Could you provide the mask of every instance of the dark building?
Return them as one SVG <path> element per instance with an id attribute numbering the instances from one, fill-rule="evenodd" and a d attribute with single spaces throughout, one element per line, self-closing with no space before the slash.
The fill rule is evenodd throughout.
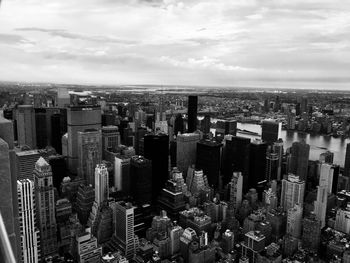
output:
<path id="1" fill-rule="evenodd" d="M 143 155 L 140 152 L 140 142 L 142 138 L 143 140 L 144 135 L 147 134 L 147 129 L 143 127 L 138 127 L 135 133 L 135 143 L 134 147 L 135 149 L 135 153 L 138 155 Z"/>
<path id="2" fill-rule="evenodd" d="M 305 140 L 300 141 L 302 142 L 295 142 L 292 144 L 291 151 L 291 155 L 289 167 L 289 173 L 295 174 L 295 175 L 299 176 L 300 179 L 306 181 L 307 177 L 308 169 L 310 146 L 309 144 L 306 144 Z"/>
<path id="3" fill-rule="evenodd" d="M 169 160 L 168 161 L 169 155 L 169 139 L 168 135 L 162 134 L 148 134 L 144 136 L 144 157 L 152 161 L 152 200 L 156 201 L 157 197 L 158 197 L 161 190 L 168 178 L 169 170 L 168 166 Z"/>
<path id="4" fill-rule="evenodd" d="M 177 136 L 179 132 L 182 134 L 184 133 L 184 122 L 183 118 L 181 114 L 177 114 L 176 119 L 175 117 L 174 128 L 174 135 L 176 135 Z"/>
<path id="5" fill-rule="evenodd" d="M 78 189 L 77 196 L 76 209 L 80 222 L 85 226 L 88 221 L 89 217 L 91 209 L 92 209 L 93 203 L 95 199 L 95 192 L 93 187 L 92 186 L 80 185 Z"/>
<path id="6" fill-rule="evenodd" d="M 275 153 L 272 151 L 268 151 L 266 154 L 266 174 L 265 179 L 269 182 L 272 180 L 277 180 L 278 178 L 278 177 L 279 157 L 277 153 Z"/>
<path id="7" fill-rule="evenodd" d="M 230 182 L 234 171 L 242 172 L 244 178 L 243 183 L 247 182 L 247 179 L 249 171 L 249 151 L 251 139 L 237 136 L 233 136 L 230 140 L 226 140 L 226 144 L 223 153 L 223 183 L 224 185 Z M 245 192 L 248 188 L 246 185 Z"/>
<path id="8" fill-rule="evenodd" d="M 211 124 L 211 120 L 210 115 L 205 115 L 202 121 L 201 122 L 201 129 L 204 134 L 208 134 L 210 131 Z"/>
<path id="9" fill-rule="evenodd" d="M 46 119 L 46 110 L 43 108 L 36 108 L 35 111 L 36 134 L 37 147 L 40 149 L 41 149 L 45 148 L 48 144 L 48 135 Z"/>
<path id="10" fill-rule="evenodd" d="M 256 140 L 251 142 L 250 146 L 249 155 L 249 170 L 248 185 L 248 189 L 252 188 L 256 188 L 260 183 L 266 180 L 265 178 L 266 170 L 266 160 L 267 144 L 259 140 Z M 245 187 L 242 188 L 244 188 L 245 191 Z M 244 185 L 245 186 L 245 182 Z"/>
<path id="11" fill-rule="evenodd" d="M 333 178 L 332 189 L 332 193 L 336 195 L 338 192 L 338 184 L 340 172 L 340 166 L 338 165 L 333 165 Z"/>
<path id="12" fill-rule="evenodd" d="M 202 169 L 205 175 L 207 175 L 209 185 L 214 187 L 214 188 L 218 187 L 219 183 L 220 170 L 221 160 L 221 150 L 222 144 L 215 141 L 203 140 L 198 142 L 197 147 L 196 169 Z"/>
<path id="13" fill-rule="evenodd" d="M 197 130 L 197 111 L 198 97 L 196 96 L 189 96 L 188 99 L 188 132 L 191 133 Z"/>
<path id="14" fill-rule="evenodd" d="M 51 155 L 53 156 L 49 156 L 48 160 L 52 170 L 53 185 L 58 191 L 60 188 L 61 183 L 63 179 L 66 175 L 66 164 L 65 159 L 63 156 L 59 155 Z"/>
<path id="15" fill-rule="evenodd" d="M 51 146 L 54 147 L 57 153 L 62 154 L 62 144 L 61 140 L 63 135 L 67 132 L 67 110 L 65 109 L 60 109 L 60 113 L 56 113 L 51 116 L 51 132 L 52 130 L 51 137 Z"/>
<path id="16" fill-rule="evenodd" d="M 177 163 L 177 158 L 176 160 L 177 154 L 177 142 L 175 141 L 171 141 L 170 144 L 169 155 L 170 153 L 170 163 L 171 167 L 176 167 Z"/>
<path id="17" fill-rule="evenodd" d="M 344 165 L 344 173 L 343 175 L 347 177 L 350 177 L 350 143 L 348 143 L 346 149 L 346 153 Z"/>
<path id="18" fill-rule="evenodd" d="M 133 156 L 130 161 L 130 165 L 131 189 L 131 193 L 136 203 L 140 205 L 147 204 L 151 203 L 152 199 L 152 162 L 149 160 L 141 156 Z"/>
<path id="19" fill-rule="evenodd" d="M 263 141 L 268 143 L 271 144 L 275 142 L 279 139 L 280 134 L 282 125 L 280 124 L 282 123 L 275 120 L 264 120 L 262 123 L 262 139 Z"/>

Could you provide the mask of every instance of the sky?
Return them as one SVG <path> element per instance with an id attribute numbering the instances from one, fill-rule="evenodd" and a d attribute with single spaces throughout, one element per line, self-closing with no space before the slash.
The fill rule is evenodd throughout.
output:
<path id="1" fill-rule="evenodd" d="M 0 80 L 7 81 L 44 82 L 82 84 L 133 84 L 230 86 L 282 88 L 309 88 L 350 89 L 350 1 L 344 0 L 181 0 L 2 0 L 0 7 Z"/>

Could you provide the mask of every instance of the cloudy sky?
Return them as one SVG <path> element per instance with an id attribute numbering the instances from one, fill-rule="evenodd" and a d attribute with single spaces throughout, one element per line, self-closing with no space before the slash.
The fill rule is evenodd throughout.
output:
<path id="1" fill-rule="evenodd" d="M 344 0 L 207 0 L 200 1 L 188 0 L 16 0 L 3 0 L 0 7 L 0 80 L 88 84 L 135 84 L 243 86 L 350 89 L 350 1 Z"/>

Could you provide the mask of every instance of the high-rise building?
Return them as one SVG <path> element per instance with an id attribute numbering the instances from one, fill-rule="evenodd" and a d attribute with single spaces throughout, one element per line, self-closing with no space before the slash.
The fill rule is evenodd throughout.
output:
<path id="1" fill-rule="evenodd" d="M 85 232 L 77 235 L 75 237 L 73 245 L 73 253 L 72 253 L 74 257 L 77 261 L 79 263 L 96 262 L 100 262 L 102 255 L 102 247 L 98 246 L 97 241 L 97 240 L 91 233 L 91 229 L 87 228 Z"/>
<path id="2" fill-rule="evenodd" d="M 125 156 L 121 156 L 119 157 L 115 157 L 115 160 L 114 165 L 115 163 L 114 172 L 114 187 L 115 187 L 117 191 L 122 191 L 127 194 L 131 193 L 130 192 L 131 185 L 130 172 L 130 158 Z"/>
<path id="3" fill-rule="evenodd" d="M 141 156 L 133 156 L 130 161 L 130 183 L 131 187 L 130 191 L 136 203 L 141 204 L 147 204 L 151 203 L 152 199 L 152 162 L 149 160 Z"/>
<path id="4" fill-rule="evenodd" d="M 196 169 L 202 169 L 204 173 L 207 176 L 209 185 L 215 188 L 219 185 L 220 170 L 221 162 L 221 152 L 222 144 L 215 141 L 206 140 L 202 140 L 197 143 L 197 150 Z"/>
<path id="5" fill-rule="evenodd" d="M 57 251 L 57 238 L 56 233 L 57 229 L 55 215 L 55 209 L 54 192 L 52 175 L 51 166 L 46 162 L 44 158 L 40 157 L 35 165 L 34 174 L 34 179 L 36 195 L 36 206 L 38 222 L 39 222 L 41 251 L 43 256 L 47 256 L 53 254 Z"/>
<path id="6" fill-rule="evenodd" d="M 52 117 L 56 114 L 62 115 L 61 114 L 61 109 L 57 108 L 35 108 L 34 110 L 35 114 L 36 130 L 36 136 L 37 148 L 42 149 L 49 145 L 52 145 L 52 136 L 53 132 L 52 127 Z M 62 136 L 64 132 L 63 132 L 61 136 Z"/>
<path id="7" fill-rule="evenodd" d="M 287 234 L 288 234 L 296 238 L 300 238 L 301 237 L 302 221 L 303 207 L 297 204 L 295 204 L 293 208 L 288 209 L 287 214 Z"/>
<path id="8" fill-rule="evenodd" d="M 249 154 L 250 140 L 251 139 L 237 136 L 234 136 L 229 139 L 225 141 L 225 146 L 223 152 L 223 184 L 229 183 L 231 179 L 233 171 L 237 171 L 242 172 L 243 178 L 244 178 L 243 183 L 243 192 L 245 193 L 248 189 L 249 164 Z"/>
<path id="9" fill-rule="evenodd" d="M 119 248 L 128 259 L 132 258 L 137 248 L 137 238 L 134 234 L 134 208 L 131 203 L 126 203 L 122 201 L 116 203 L 116 216 L 118 224 L 116 226 L 116 238 Z"/>
<path id="10" fill-rule="evenodd" d="M 266 175 L 265 177 L 268 182 L 269 182 L 272 180 L 277 180 L 278 178 L 279 159 L 279 157 L 277 153 L 271 152 L 267 152 L 266 157 Z"/>
<path id="11" fill-rule="evenodd" d="M 169 137 L 164 134 L 148 134 L 144 136 L 144 157 L 152 161 L 152 199 L 155 203 L 158 197 L 161 190 L 168 178 L 169 170 Z"/>
<path id="12" fill-rule="evenodd" d="M 307 97 L 302 97 L 301 100 L 300 106 L 301 114 L 304 113 L 308 113 L 308 101 Z"/>
<path id="13" fill-rule="evenodd" d="M 87 222 L 94 202 L 95 197 L 95 193 L 94 189 L 90 184 L 89 186 L 81 184 L 78 188 L 77 197 L 76 208 L 79 220 L 84 226 Z"/>
<path id="14" fill-rule="evenodd" d="M 276 120 L 264 120 L 262 123 L 262 139 L 263 141 L 268 143 L 271 144 L 275 142 L 280 138 L 282 127 L 282 123 Z"/>
<path id="15" fill-rule="evenodd" d="M 117 148 L 120 144 L 120 134 L 117 126 L 113 126 L 109 125 L 111 126 L 103 126 L 102 129 L 102 152 L 104 157 L 104 152 L 107 150 L 114 152 L 118 149 Z"/>
<path id="16" fill-rule="evenodd" d="M 346 208 L 337 210 L 336 216 L 335 227 L 334 225 L 335 230 L 340 231 L 347 234 L 350 234 L 350 204 L 348 203 L 346 207 Z"/>
<path id="17" fill-rule="evenodd" d="M 334 170 L 332 165 L 324 163 L 322 163 L 320 167 L 320 172 L 319 185 L 322 186 L 326 186 L 327 188 L 328 193 L 332 193 L 333 183 L 333 178 Z"/>
<path id="18" fill-rule="evenodd" d="M 39 263 L 41 259 L 40 243 L 39 238 L 39 231 L 37 225 L 36 207 L 35 200 L 35 193 L 34 184 L 32 180 L 27 179 L 17 180 L 17 190 L 19 209 L 19 221 L 21 228 L 20 232 L 21 244 L 21 258 L 20 262 L 24 262 Z"/>
<path id="19" fill-rule="evenodd" d="M 314 210 L 316 217 L 321 223 L 321 228 L 323 228 L 325 226 L 326 220 L 327 202 L 328 198 L 328 189 L 327 185 L 319 185 L 321 186 L 317 186 L 317 198 L 315 202 L 314 200 Z"/>
<path id="20" fill-rule="evenodd" d="M 108 199 L 109 195 L 109 186 L 108 171 L 106 166 L 102 164 L 97 164 L 95 170 L 95 201 L 99 204 Z"/>
<path id="21" fill-rule="evenodd" d="M 296 114 L 292 112 L 288 112 L 287 115 L 287 129 L 290 130 L 294 130 L 296 126 Z"/>
<path id="22" fill-rule="evenodd" d="M 17 124 L 18 144 L 21 146 L 28 146 L 33 149 L 37 148 L 36 135 L 36 129 L 35 116 L 34 109 L 32 105 L 19 105 L 17 111 L 17 117 L 16 115 Z"/>
<path id="23" fill-rule="evenodd" d="M 344 174 L 342 174 L 346 177 L 350 177 L 350 143 L 348 143 L 346 147 L 346 152 L 344 164 Z"/>
<path id="24" fill-rule="evenodd" d="M 300 179 L 306 181 L 307 177 L 310 146 L 309 144 L 306 144 L 305 140 L 300 141 L 302 142 L 295 142 L 292 144 L 291 151 L 291 158 L 289 167 L 288 172 L 296 175 L 300 177 Z"/>
<path id="25" fill-rule="evenodd" d="M 62 137 L 67 131 L 67 110 L 65 109 L 60 109 L 60 113 L 56 113 L 51 115 L 51 146 L 58 152 L 56 153 L 62 154 L 62 145 L 61 141 Z"/>
<path id="26" fill-rule="evenodd" d="M 80 177 L 85 179 L 88 184 L 92 184 L 94 187 L 94 174 L 95 168 L 97 164 L 101 163 L 102 159 L 102 140 L 101 131 L 97 130 L 86 130 L 83 132 L 77 132 L 78 150 L 78 174 Z"/>
<path id="27" fill-rule="evenodd" d="M 325 152 L 320 154 L 320 159 L 319 157 L 320 162 L 328 163 L 329 164 L 333 164 L 334 157 L 334 153 L 329 151 L 327 151 Z"/>
<path id="28" fill-rule="evenodd" d="M 20 252 L 19 249 L 19 235 L 18 216 L 17 185 L 16 165 L 15 158 L 14 146 L 13 127 L 12 122 L 4 118 L 0 117 L 0 173 L 1 177 L 0 190 L 1 194 L 0 203 L 2 217 L 4 221 L 5 226 L 14 254 L 16 258 Z"/>
<path id="29" fill-rule="evenodd" d="M 182 134 L 183 134 L 185 130 L 183 116 L 182 118 L 182 114 L 177 114 L 175 119 L 174 122 L 174 134 L 176 137 L 179 133 Z"/>
<path id="30" fill-rule="evenodd" d="M 188 99 L 188 132 L 191 133 L 197 130 L 197 111 L 198 97 L 196 96 L 189 96 Z"/>
<path id="31" fill-rule="evenodd" d="M 260 140 L 255 140 L 250 143 L 249 157 L 249 171 L 248 184 L 248 188 L 257 188 L 258 184 L 262 183 L 262 182 L 266 181 L 265 177 L 266 171 L 266 154 L 268 145 L 264 142 Z"/>
<path id="32" fill-rule="evenodd" d="M 250 259 L 249 262 L 253 262 L 253 263 L 257 262 L 256 258 L 258 254 L 259 253 L 264 250 L 265 246 L 265 236 L 261 233 L 258 231 L 251 231 L 245 234 L 244 242 L 242 242 L 242 256 L 246 257 Z"/>
<path id="33" fill-rule="evenodd" d="M 100 106 L 91 106 L 85 105 L 83 106 L 72 106 L 68 107 L 67 114 L 67 120 L 68 142 L 67 157 L 69 171 L 76 175 L 79 167 L 78 162 L 78 132 L 82 132 L 89 129 L 101 129 L 101 111 Z"/>
<path id="34" fill-rule="evenodd" d="M 59 108 L 63 108 L 67 107 L 70 103 L 70 96 L 67 89 L 63 87 L 59 87 L 57 91 L 57 105 Z"/>
<path id="35" fill-rule="evenodd" d="M 272 147 L 272 151 L 277 154 L 278 159 L 277 172 L 277 180 L 279 181 L 281 180 L 282 170 L 283 156 L 284 150 L 283 145 L 283 141 L 282 139 L 278 139 L 277 141 L 273 143 Z"/>
<path id="36" fill-rule="evenodd" d="M 282 208 L 283 206 L 284 211 L 287 211 L 295 206 L 295 204 L 299 204 L 300 206 L 304 206 L 303 205 L 305 186 L 305 182 L 301 180 L 300 180 L 298 176 L 292 174 L 288 174 L 288 178 L 282 180 L 281 204 Z"/>
<path id="37" fill-rule="evenodd" d="M 209 134 L 211 125 L 211 120 L 210 115 L 205 115 L 202 121 L 201 122 L 201 131 L 205 134 Z"/>
<path id="38" fill-rule="evenodd" d="M 184 133 L 186 134 L 181 134 L 177 136 L 176 143 L 176 165 L 178 169 L 182 172 L 187 172 L 188 167 L 192 166 L 191 165 L 196 163 L 196 159 L 197 143 L 200 139 L 200 134 L 194 133 Z"/>
<path id="39" fill-rule="evenodd" d="M 314 213 L 311 213 L 309 216 L 304 218 L 303 221 L 303 228 L 302 241 L 303 247 L 314 251 L 318 251 L 319 243 L 320 243 L 321 231 L 321 222 L 319 221 Z"/>
<path id="40" fill-rule="evenodd" d="M 241 172 L 234 172 L 230 183 L 230 202 L 234 207 L 236 209 L 241 205 L 242 201 L 242 196 L 243 184 L 243 177 Z"/>

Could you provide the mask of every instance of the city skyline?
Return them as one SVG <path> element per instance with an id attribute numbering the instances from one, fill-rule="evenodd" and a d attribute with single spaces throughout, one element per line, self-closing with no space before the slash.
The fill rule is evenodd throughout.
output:
<path id="1" fill-rule="evenodd" d="M 318 0 L 309 2 L 297 1 L 290 2 L 284 1 L 183 1 L 172 0 L 156 1 L 111 1 L 105 0 L 97 2 L 93 0 L 68 2 L 54 1 L 44 3 L 38 0 L 14 1 L 1 1 L 0 12 L 0 54 L 2 58 L 0 65 L 4 71 L 0 81 L 33 82 L 79 84 L 140 85 L 144 84 L 197 86 L 282 88 L 347 89 L 350 82 L 347 72 L 350 55 L 348 42 L 345 38 L 349 33 L 350 5 L 343 1 Z"/>

